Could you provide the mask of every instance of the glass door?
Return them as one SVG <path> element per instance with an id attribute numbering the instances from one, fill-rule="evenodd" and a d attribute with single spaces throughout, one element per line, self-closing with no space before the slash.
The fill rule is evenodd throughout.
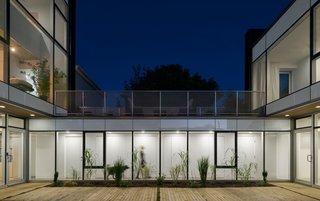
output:
<path id="1" fill-rule="evenodd" d="M 16 181 L 20 181 L 24 179 L 24 132 L 23 130 L 15 129 L 10 128 L 8 134 L 8 144 L 6 156 L 7 156 L 7 175 L 9 183 L 15 183 Z"/>
<path id="2" fill-rule="evenodd" d="M 295 175 L 295 179 L 298 181 L 309 184 L 312 184 L 312 179 L 311 181 L 312 175 L 312 163 L 313 159 L 312 150 L 312 133 L 310 129 L 302 129 L 304 130 L 299 130 L 295 131 L 295 168 L 296 166 Z"/>
<path id="3" fill-rule="evenodd" d="M 236 132 L 217 132 L 215 136 L 215 159 L 216 173 L 215 175 L 217 180 L 236 180 L 237 155 L 237 151 Z"/>

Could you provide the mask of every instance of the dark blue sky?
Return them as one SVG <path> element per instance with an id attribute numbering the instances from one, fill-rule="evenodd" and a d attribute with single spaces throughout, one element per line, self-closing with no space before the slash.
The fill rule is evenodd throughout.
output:
<path id="1" fill-rule="evenodd" d="M 244 66 L 244 34 L 248 28 L 262 28 L 269 27 L 273 22 L 289 4 L 292 0 L 232 0 L 228 1 L 204 0 L 112 0 L 95 1 L 77 0 L 77 64 L 81 65 L 92 79 L 104 90 L 114 90 L 123 89 L 124 81 L 129 79 L 132 74 L 132 67 L 139 64 L 152 67 L 163 64 L 178 63 L 190 69 L 192 73 L 198 72 L 205 78 L 213 77 L 219 84 L 221 89 L 234 90 L 243 90 Z"/>

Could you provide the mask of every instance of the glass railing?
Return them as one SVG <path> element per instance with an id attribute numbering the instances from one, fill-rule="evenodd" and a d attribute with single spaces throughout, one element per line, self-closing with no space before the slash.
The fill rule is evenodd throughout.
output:
<path id="1" fill-rule="evenodd" d="M 157 117 L 168 116 L 197 116 L 201 117 L 212 116 L 259 116 L 264 115 L 265 97 L 264 92 L 244 91 L 66 91 L 56 91 L 55 98 L 55 103 L 59 109 L 55 112 L 57 116 L 65 115 L 72 116 L 93 116 L 116 117 L 143 116 L 141 117 L 153 116 Z"/>

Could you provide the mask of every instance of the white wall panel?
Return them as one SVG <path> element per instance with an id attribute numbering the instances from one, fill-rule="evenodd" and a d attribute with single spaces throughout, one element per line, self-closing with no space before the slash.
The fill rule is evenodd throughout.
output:
<path id="1" fill-rule="evenodd" d="M 121 131 L 126 130 L 131 131 L 133 129 L 132 126 L 132 120 L 126 120 L 118 119 L 120 120 L 112 119 L 113 120 L 109 119 L 111 120 L 106 120 L 106 130 L 112 130 Z"/>
<path id="2" fill-rule="evenodd" d="M 55 129 L 55 120 L 53 119 L 30 119 L 29 122 L 29 130 L 34 131 L 54 131 Z"/>
<path id="3" fill-rule="evenodd" d="M 252 54 L 252 62 L 256 60 L 266 49 L 266 36 L 263 36 L 257 44 L 253 47 Z"/>
<path id="4" fill-rule="evenodd" d="M 57 119 L 56 122 L 56 128 L 57 130 L 70 131 L 82 131 L 83 129 L 83 120 L 75 119 Z"/>
<path id="5" fill-rule="evenodd" d="M 8 99 L 8 85 L 2 82 L 0 82 L 0 98 Z"/>
<path id="6" fill-rule="evenodd" d="M 287 131 L 291 129 L 291 125 L 289 124 L 291 124 L 289 119 L 266 119 L 265 122 L 265 131 L 283 131 L 281 130 Z"/>
<path id="7" fill-rule="evenodd" d="M 296 2 L 287 10 L 285 14 L 281 16 L 281 17 L 272 27 L 267 33 L 266 36 L 267 41 L 266 42 L 267 48 L 271 46 L 279 37 L 297 21 L 310 7 L 310 1 L 308 0 L 296 0 Z"/>
<path id="8" fill-rule="evenodd" d="M 145 119 L 147 120 L 133 120 L 133 130 L 141 131 L 142 130 L 160 130 L 161 122 L 160 120 L 151 120 Z"/>
<path id="9" fill-rule="evenodd" d="M 187 130 L 187 125 L 188 123 L 186 119 L 171 119 L 169 120 L 161 120 L 161 130 Z"/>
<path id="10" fill-rule="evenodd" d="M 99 119 L 84 119 L 84 123 L 83 121 L 84 126 L 84 130 L 88 131 L 92 130 L 90 131 L 105 131 L 106 129 L 105 122 L 106 124 L 105 120 Z"/>
<path id="11" fill-rule="evenodd" d="M 194 119 L 192 120 L 188 120 L 188 130 L 214 130 L 215 128 L 215 120 L 213 119 Z"/>
<path id="12" fill-rule="evenodd" d="M 223 119 L 217 119 L 216 122 L 216 130 L 236 130 L 237 128 L 237 120 Z"/>
<path id="13" fill-rule="evenodd" d="M 238 122 L 237 121 L 238 130 L 242 130 L 251 131 L 249 130 L 260 131 L 260 130 L 263 131 L 264 129 L 264 120 L 237 120 Z"/>

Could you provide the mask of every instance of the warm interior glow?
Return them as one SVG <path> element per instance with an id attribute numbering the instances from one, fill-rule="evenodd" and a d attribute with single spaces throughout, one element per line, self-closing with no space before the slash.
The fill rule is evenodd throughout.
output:
<path id="1" fill-rule="evenodd" d="M 0 104 L 0 108 L 3 108 L 1 109 L 6 108 L 5 106 L 1 105 Z"/>

